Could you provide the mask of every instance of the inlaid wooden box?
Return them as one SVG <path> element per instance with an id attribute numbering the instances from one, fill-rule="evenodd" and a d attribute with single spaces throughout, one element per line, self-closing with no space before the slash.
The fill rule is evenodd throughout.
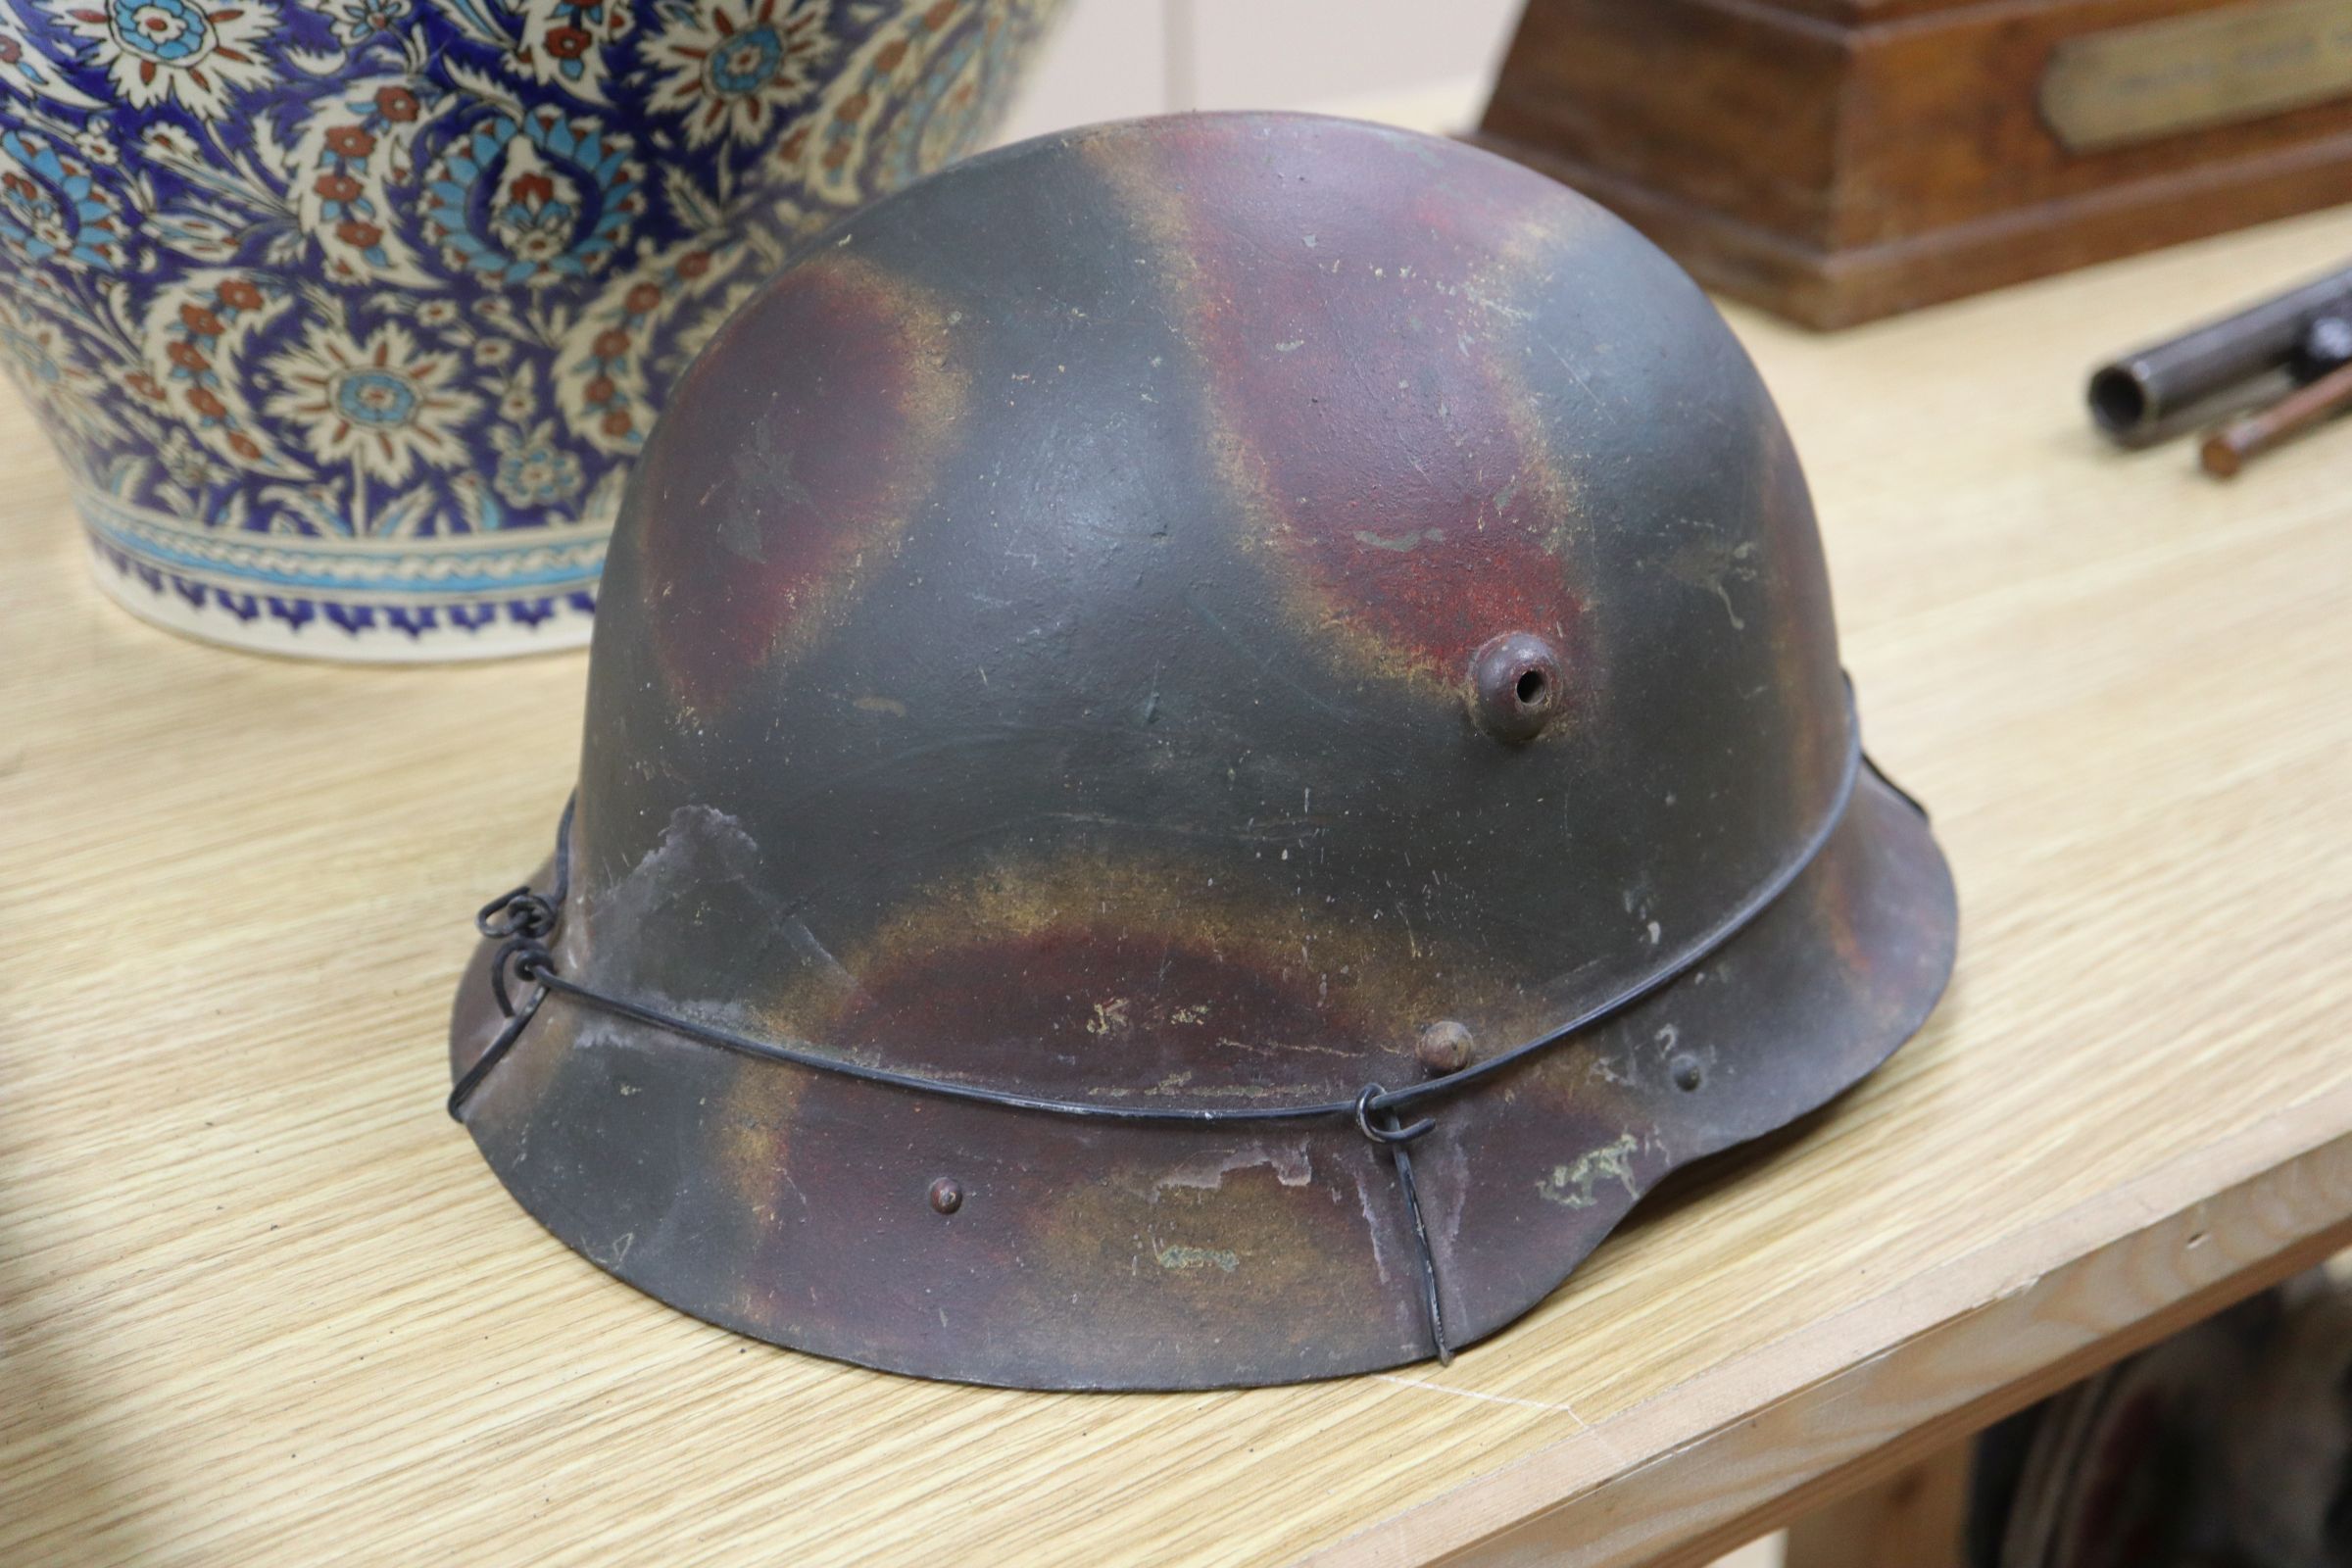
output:
<path id="1" fill-rule="evenodd" d="M 1674 254 L 1704 283 L 1819 327 L 1838 326 L 2352 198 L 2352 0 L 1529 0 L 1476 139 L 1562 178 L 1607 204 Z"/>

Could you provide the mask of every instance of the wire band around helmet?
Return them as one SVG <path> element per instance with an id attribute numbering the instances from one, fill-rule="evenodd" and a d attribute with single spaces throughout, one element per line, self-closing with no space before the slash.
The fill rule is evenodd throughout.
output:
<path id="1" fill-rule="evenodd" d="M 1370 1083 L 1353 1099 L 1283 1105 L 1152 1106 L 1053 1099 L 850 1060 L 801 1045 L 762 1040 L 597 989 L 560 974 L 548 945 L 557 932 L 569 886 L 570 830 L 577 797 L 566 803 L 559 827 L 552 891 L 543 895 L 524 885 L 489 903 L 474 917 L 482 936 L 501 943 L 489 967 L 494 999 L 508 1021 L 454 1087 L 446 1102 L 450 1116 L 463 1122 L 466 1103 L 521 1036 L 550 995 L 752 1059 L 772 1061 L 920 1094 L 1004 1108 L 1111 1122 L 1220 1125 L 1346 1118 L 1392 1158 L 1416 1245 L 1432 1342 L 1440 1362 L 1450 1362 L 1436 1270 L 1413 1176 L 1408 1145 L 1436 1126 L 1429 1115 L 1405 1124 L 1400 1113 L 1455 1093 L 1568 1040 L 1665 988 L 1722 949 L 1777 900 L 1815 861 L 1844 819 L 1863 767 L 1925 818 L 1925 807 L 1889 780 L 1862 750 L 1848 683 L 1848 750 L 1833 800 L 1800 850 L 1702 936 L 1660 967 L 1534 1039 L 1427 1082 L 1392 1090 Z M 518 1003 L 508 987 L 508 973 L 533 987 Z"/>

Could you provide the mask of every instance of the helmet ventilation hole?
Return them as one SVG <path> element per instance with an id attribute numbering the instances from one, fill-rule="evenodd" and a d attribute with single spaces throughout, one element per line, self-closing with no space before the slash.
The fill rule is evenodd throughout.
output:
<path id="1" fill-rule="evenodd" d="M 1471 660 L 1469 689 L 1471 712 L 1477 726 L 1494 739 L 1514 746 L 1532 740 L 1553 720 L 1561 705 L 1562 659 L 1553 644 L 1538 634 L 1512 631 L 1495 637 L 1481 646 Z"/>

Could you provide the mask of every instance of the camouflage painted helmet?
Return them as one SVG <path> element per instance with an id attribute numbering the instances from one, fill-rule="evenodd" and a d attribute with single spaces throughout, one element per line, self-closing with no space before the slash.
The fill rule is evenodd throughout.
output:
<path id="1" fill-rule="evenodd" d="M 1625 225 L 1550 180 L 1464 145 L 1319 118 L 1245 115 L 1140 121 L 1024 143 L 924 180 L 850 219 L 744 305 L 687 376 L 637 469 L 603 583 L 578 788 L 557 867 L 494 906 L 454 1016 L 455 1108 L 518 1201 L 596 1263 L 678 1308 L 766 1341 L 907 1374 L 1037 1388 L 1184 1388 L 1286 1382 L 1410 1363 L 1493 1334 L 1539 1302 L 1670 1169 L 1781 1125 L 1854 1083 L 1922 1024 L 1953 960 L 1954 891 L 1922 813 L 1862 761 L 1805 484 L 1772 402 L 1723 320 L 1678 269 Z"/>

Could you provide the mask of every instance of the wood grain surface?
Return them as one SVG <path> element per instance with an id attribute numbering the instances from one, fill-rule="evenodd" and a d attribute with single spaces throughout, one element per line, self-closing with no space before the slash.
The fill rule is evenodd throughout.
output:
<path id="1" fill-rule="evenodd" d="M 1967 1568 L 1966 1534 L 1973 1470 L 1973 1444 L 1957 1443 L 1879 1484 L 1817 1509 L 1791 1526 L 1785 1544 L 1784 1568 L 1854 1568 L 1858 1565 L 1886 1565 L 1890 1568 Z"/>
<path id="2" fill-rule="evenodd" d="M 1944 1007 L 1886 1070 L 1805 1125 L 1652 1203 L 1531 1318 L 1454 1363 L 1306 1388 L 1195 1396 L 1036 1396 L 920 1384 L 750 1344 L 658 1306 L 565 1251 L 514 1205 L 445 1115 L 444 1013 L 473 906 L 539 859 L 576 757 L 584 662 L 564 656 L 489 668 L 336 669 L 219 652 L 147 629 L 90 589 L 60 471 L 12 397 L 0 418 L 0 1562 L 734 1564 L 1627 1562 L 1723 1545 L 1802 1500 L 1896 1468 L 1986 1415 L 2329 1245 L 2352 1217 L 2352 427 L 2324 433 L 2216 487 L 2181 446 L 2127 457 L 2096 444 L 2078 404 L 2083 369 L 2106 352 L 2352 253 L 2352 212 L 2300 220 L 1820 340 L 1738 315 L 1811 467 L 1871 749 L 1933 807 L 1963 892 L 1961 966 Z"/>
<path id="3" fill-rule="evenodd" d="M 1820 327 L 1841 326 L 2352 200 L 2352 95 L 2334 89 L 2328 69 L 2341 9 L 2316 14 L 2290 0 L 1530 0 L 1502 62 L 1478 138 L 1599 198 L 1680 259 L 1704 284 Z"/>

